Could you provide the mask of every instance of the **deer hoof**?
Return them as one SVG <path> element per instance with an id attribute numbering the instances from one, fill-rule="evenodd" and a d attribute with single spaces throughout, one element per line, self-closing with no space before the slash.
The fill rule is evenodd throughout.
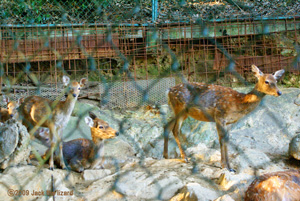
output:
<path id="1" fill-rule="evenodd" d="M 76 171 L 80 173 L 81 173 L 85 170 L 84 169 L 82 166 L 80 169 L 79 167 Z"/>
<path id="2" fill-rule="evenodd" d="M 185 157 L 184 160 L 185 163 L 188 163 L 189 161 L 187 157 Z"/>
<path id="3" fill-rule="evenodd" d="M 67 170 L 68 169 L 64 163 L 61 163 L 60 165 L 63 170 Z"/>
<path id="4" fill-rule="evenodd" d="M 55 169 L 53 167 L 49 167 L 49 170 L 53 171 Z"/>
<path id="5" fill-rule="evenodd" d="M 228 170 L 231 172 L 235 173 L 237 171 L 235 169 L 229 168 Z"/>

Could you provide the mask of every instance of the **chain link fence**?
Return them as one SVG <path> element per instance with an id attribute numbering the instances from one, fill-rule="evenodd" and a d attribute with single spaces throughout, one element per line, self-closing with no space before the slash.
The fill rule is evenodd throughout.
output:
<path id="1" fill-rule="evenodd" d="M 3 24 L 13 24 L 18 25 L 31 24 L 83 24 L 106 23 L 120 24 L 123 23 L 135 23 L 139 24 L 148 23 L 166 23 L 182 21 L 194 21 L 200 18 L 205 20 L 218 19 L 237 19 L 271 17 L 285 17 L 298 15 L 299 5 L 296 0 L 285 1 L 281 0 L 275 1 L 251 1 L 245 0 L 233 1 L 227 0 L 179 1 L 175 0 L 171 1 L 155 0 L 136 0 L 132 1 L 120 0 L 98 0 L 91 1 L 81 0 L 77 1 L 73 0 L 62 1 L 52 0 L 54 1 L 44 0 L 25 0 L 9 1 L 5 0 L 0 3 L 1 13 L 1 20 Z"/>
<path id="2" fill-rule="evenodd" d="M 298 1 L 252 1 L 248 0 L 188 1 L 141 0 L 137 1 L 115 0 L 61 0 L 25 0 L 7 1 L 0 1 L 0 73 L 1 113 L 9 110 L 7 102 L 2 100 L 5 95 L 12 101 L 20 101 L 19 114 L 29 96 L 33 95 L 49 99 L 50 112 L 44 108 L 35 109 L 35 104 L 27 104 L 28 115 L 16 116 L 0 123 L 0 199 L 27 200 L 221 200 L 227 197 L 237 200 L 243 200 L 245 191 L 254 177 L 263 173 L 299 167 L 297 162 L 288 161 L 286 150 L 291 139 L 299 130 L 299 107 L 293 103 L 298 100 L 299 86 L 300 5 Z M 238 172 L 233 174 L 222 168 L 220 146 L 215 123 L 201 122 L 189 117 L 183 122 L 179 137 L 188 159 L 188 163 L 181 162 L 181 154 L 174 136 L 170 136 L 168 161 L 163 158 L 166 129 L 181 116 L 175 116 L 167 103 L 166 91 L 180 83 L 198 82 L 231 87 L 247 94 L 257 81 L 251 69 L 253 63 L 264 73 L 273 73 L 284 68 L 286 72 L 277 84 L 284 94 L 280 97 L 266 96 L 258 107 L 248 116 L 234 124 L 230 131 L 229 150 L 229 161 Z M 75 91 L 82 88 L 70 114 L 62 119 L 68 120 L 64 126 L 63 133 L 52 133 L 57 140 L 52 140 L 58 146 L 60 136 L 67 148 L 63 155 L 79 160 L 85 158 L 88 165 L 90 159 L 100 159 L 104 150 L 95 158 L 90 155 L 98 151 L 87 147 L 98 147 L 94 129 L 106 128 L 117 130 L 119 135 L 106 140 L 100 147 L 105 147 L 103 163 L 92 168 L 87 166 L 83 172 L 73 168 L 63 170 L 58 160 L 59 152 L 55 150 L 55 170 L 49 170 L 49 155 L 44 155 L 50 146 L 49 128 L 60 121 L 51 119 L 57 112 L 54 108 L 66 109 L 70 90 Z M 19 122 L 36 115 L 51 123 L 38 125 L 24 126 Z M 85 77 L 88 81 L 83 88 L 75 83 L 66 87 L 63 82 L 65 76 L 78 82 Z M 89 115 L 94 120 L 93 129 L 89 123 Z M 179 98 L 183 92 L 174 90 Z M 223 100 L 232 95 L 224 93 Z M 77 153 L 85 153 L 79 159 Z M 81 139 L 75 143 L 70 140 Z M 197 99 L 189 104 L 196 104 Z"/>

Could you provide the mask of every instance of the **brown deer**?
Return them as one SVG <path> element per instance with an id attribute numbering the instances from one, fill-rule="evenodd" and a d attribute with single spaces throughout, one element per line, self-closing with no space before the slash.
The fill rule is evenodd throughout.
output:
<path id="1" fill-rule="evenodd" d="M 39 96 L 30 96 L 24 99 L 23 103 L 19 106 L 19 114 L 21 119 L 23 123 L 30 131 L 34 133 L 39 127 L 46 127 L 50 130 L 51 151 L 56 145 L 58 142 L 60 153 L 60 161 L 62 168 L 66 168 L 63 158 L 63 146 L 62 139 L 63 130 L 67 124 L 69 120 L 74 107 L 81 89 L 87 82 L 86 78 L 81 79 L 80 83 L 74 81 L 70 83 L 70 78 L 67 76 L 63 76 L 63 84 L 68 87 L 66 88 L 67 92 L 67 97 L 65 101 L 61 101 L 57 100 L 53 101 Z M 50 169 L 53 169 L 53 151 L 52 151 L 50 159 Z"/>
<path id="2" fill-rule="evenodd" d="M 264 74 L 254 65 L 252 65 L 252 70 L 258 79 L 258 81 L 253 90 L 247 94 L 240 93 L 230 88 L 221 86 L 194 82 L 192 83 L 180 84 L 168 90 L 168 102 L 175 114 L 175 118 L 169 122 L 165 129 L 164 138 L 164 157 L 168 159 L 168 134 L 171 128 L 180 151 L 182 159 L 184 159 L 187 163 L 187 158 L 181 146 L 178 136 L 183 121 L 189 116 L 199 121 L 216 122 L 216 126 L 219 138 L 219 142 L 221 147 L 221 162 L 222 168 L 226 168 L 233 172 L 234 170 L 230 168 L 228 160 L 227 145 L 229 138 L 227 131 L 227 125 L 234 123 L 252 111 L 258 106 L 262 99 L 266 94 L 275 96 L 279 96 L 282 94 L 277 85 L 277 80 L 283 75 L 284 70 L 276 71 L 274 75 L 270 74 Z"/>
<path id="3" fill-rule="evenodd" d="M 67 165 L 74 171 L 81 172 L 85 169 L 90 167 L 90 168 L 94 169 L 98 166 L 102 166 L 104 159 L 104 140 L 107 139 L 114 138 L 120 134 L 114 129 L 110 127 L 108 123 L 96 117 L 97 116 L 90 111 L 89 117 L 85 117 L 86 124 L 90 127 L 92 140 L 82 138 L 76 139 L 63 143 L 63 154 Z M 49 147 L 49 140 L 48 133 L 46 129 L 41 129 L 39 134 L 39 138 L 43 144 Z M 57 163 L 59 158 L 55 157 L 54 159 Z M 49 149 L 44 156 L 45 157 L 50 151 Z"/>
<path id="4" fill-rule="evenodd" d="M 12 101 L 11 102 L 9 98 L 4 95 L 3 96 L 3 100 L 7 105 L 7 109 L 5 108 L 0 108 L 0 122 L 4 123 L 6 121 L 12 118 L 18 118 L 17 116 L 18 114 L 17 109 L 19 106 L 19 102 Z"/>
<path id="5" fill-rule="evenodd" d="M 277 201 L 281 200 L 290 201 L 300 201 L 300 172 L 295 170 L 289 170 L 287 171 L 283 171 L 265 174 L 259 177 L 252 182 L 245 194 L 245 201 Z"/>

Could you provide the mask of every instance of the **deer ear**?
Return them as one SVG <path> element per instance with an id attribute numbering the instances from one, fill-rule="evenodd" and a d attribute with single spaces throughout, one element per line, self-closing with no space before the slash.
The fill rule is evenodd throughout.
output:
<path id="1" fill-rule="evenodd" d="M 22 97 L 18 99 L 18 104 L 21 105 L 24 101 L 24 97 Z"/>
<path id="2" fill-rule="evenodd" d="M 253 64 L 251 67 L 252 68 L 252 72 L 254 72 L 254 75 L 258 78 L 264 75 L 257 66 Z"/>
<path id="3" fill-rule="evenodd" d="M 92 118 L 88 117 L 85 117 L 85 121 L 86 123 L 89 127 L 93 127 L 94 123 Z"/>
<path id="4" fill-rule="evenodd" d="M 64 86 L 68 86 L 69 82 L 70 82 L 70 78 L 69 77 L 64 75 L 63 78 L 63 82 Z"/>
<path id="5" fill-rule="evenodd" d="M 10 100 L 9 99 L 7 96 L 3 95 L 3 100 L 5 103 L 9 103 Z"/>
<path id="6" fill-rule="evenodd" d="M 40 128 L 39 130 L 39 134 L 43 137 L 48 137 L 47 134 L 49 131 L 49 129 L 47 128 Z"/>
<path id="7" fill-rule="evenodd" d="M 94 113 L 90 112 L 89 113 L 89 117 L 93 119 L 97 118 L 97 117 Z"/>
<path id="8" fill-rule="evenodd" d="M 280 79 L 284 73 L 286 71 L 283 69 L 281 70 L 279 70 L 274 73 L 274 76 L 276 80 Z"/>
<path id="9" fill-rule="evenodd" d="M 87 84 L 88 80 L 86 78 L 82 78 L 80 81 L 80 86 L 82 87 Z"/>

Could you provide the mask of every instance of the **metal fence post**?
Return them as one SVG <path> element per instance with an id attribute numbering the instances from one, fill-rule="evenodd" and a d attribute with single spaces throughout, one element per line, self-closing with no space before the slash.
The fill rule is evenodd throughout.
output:
<path id="1" fill-rule="evenodd" d="M 152 22 L 155 23 L 157 19 L 158 15 L 158 0 L 152 0 Z"/>

